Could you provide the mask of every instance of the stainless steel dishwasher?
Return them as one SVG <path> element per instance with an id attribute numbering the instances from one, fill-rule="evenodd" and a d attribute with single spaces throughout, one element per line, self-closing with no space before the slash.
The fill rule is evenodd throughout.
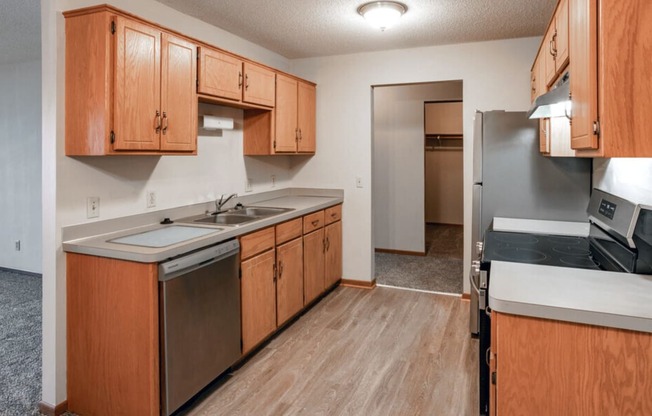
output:
<path id="1" fill-rule="evenodd" d="M 161 413 L 166 416 L 171 414 L 238 360 L 241 355 L 239 258 L 240 245 L 236 239 L 161 263 L 159 267 L 160 346 L 161 350 Z"/>

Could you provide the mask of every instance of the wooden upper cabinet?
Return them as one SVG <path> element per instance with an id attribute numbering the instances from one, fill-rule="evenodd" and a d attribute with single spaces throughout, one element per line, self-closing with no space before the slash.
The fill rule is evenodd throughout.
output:
<path id="1" fill-rule="evenodd" d="M 649 138 L 649 117 L 652 112 L 652 102 L 648 99 L 652 94 L 652 78 L 649 73 L 652 44 L 652 27 L 649 23 L 649 18 L 652 14 L 652 2 L 644 0 L 634 0 L 627 2 L 603 1 L 598 4 L 597 0 L 571 0 L 571 47 L 572 141 L 578 155 L 589 157 L 652 157 L 652 142 Z"/>
<path id="2" fill-rule="evenodd" d="M 555 39 L 555 61 L 556 71 L 559 72 L 566 66 L 569 60 L 569 9 L 568 0 L 561 0 L 555 15 L 555 22 L 557 35 Z"/>
<path id="3" fill-rule="evenodd" d="M 275 72 L 250 62 L 244 62 L 244 83 L 243 96 L 242 100 L 247 103 L 257 104 L 269 107 L 274 107 L 275 101 Z"/>
<path id="4" fill-rule="evenodd" d="M 272 153 L 314 153 L 316 149 L 316 90 L 315 86 L 281 74 L 277 74 L 276 80 L 275 132 Z"/>
<path id="5" fill-rule="evenodd" d="M 316 89 L 314 85 L 302 82 L 298 82 L 298 100 L 297 114 L 298 138 L 297 151 L 301 153 L 316 153 Z"/>
<path id="6" fill-rule="evenodd" d="M 567 65 L 569 61 L 569 9 L 568 0 L 560 0 L 557 7 L 544 38 L 544 42 L 542 46 L 547 53 L 545 55 L 545 77 L 547 85 L 551 85 L 560 73 Z"/>
<path id="7" fill-rule="evenodd" d="M 438 102 L 434 103 L 425 103 L 425 134 L 432 135 L 463 135 L 462 110 L 463 106 L 463 102 Z"/>
<path id="8" fill-rule="evenodd" d="M 195 91 L 197 72 L 196 45 L 175 36 L 163 32 L 162 39 L 161 103 L 162 123 L 160 149 L 168 151 L 185 151 L 190 152 L 196 149 L 198 112 L 197 97 Z"/>
<path id="9" fill-rule="evenodd" d="M 210 95 L 236 101 L 241 101 L 242 97 L 243 73 L 243 61 L 228 54 L 206 47 L 199 47 L 199 78 L 198 93 Z"/>
<path id="10" fill-rule="evenodd" d="M 196 154 L 197 105 L 196 89 L 196 45 L 136 19 L 124 16 L 108 6 L 98 7 L 65 13 L 66 21 L 66 154 L 70 156 L 136 154 Z"/>
<path id="11" fill-rule="evenodd" d="M 278 75 L 276 85 L 275 136 L 274 151 L 278 153 L 287 152 L 297 152 L 298 133 L 297 118 L 298 96 L 297 90 L 298 86 L 298 80 L 282 75 Z"/>
<path id="12" fill-rule="evenodd" d="M 274 107 L 275 99 L 275 72 L 260 65 L 245 61 L 227 53 L 207 47 L 199 47 L 199 74 L 198 93 L 224 100 L 227 105 L 229 101 L 241 103 L 244 107 L 249 104 L 256 106 Z"/>
<path id="13" fill-rule="evenodd" d="M 116 34 L 115 95 L 114 116 L 115 150 L 158 150 L 160 146 L 160 125 L 162 121 L 160 104 L 161 96 L 161 32 L 155 28 L 118 16 L 114 20 L 117 27 Z"/>
<path id="14" fill-rule="evenodd" d="M 597 122 L 598 118 L 597 98 L 598 90 L 597 67 L 597 0 L 570 0 L 570 17 L 571 21 L 570 46 L 572 52 L 570 90 L 572 103 L 571 108 L 571 148 L 576 149 L 597 149 L 599 145 L 598 140 Z"/>

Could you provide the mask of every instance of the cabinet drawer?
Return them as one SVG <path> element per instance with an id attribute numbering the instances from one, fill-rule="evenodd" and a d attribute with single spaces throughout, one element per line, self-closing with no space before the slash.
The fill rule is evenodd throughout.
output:
<path id="1" fill-rule="evenodd" d="M 270 227 L 244 236 L 240 238 L 241 250 L 241 259 L 243 260 L 257 254 L 270 249 L 274 248 L 275 232 L 274 227 Z"/>
<path id="2" fill-rule="evenodd" d="M 285 222 L 276 226 L 276 244 L 278 245 L 290 240 L 301 236 L 302 232 L 302 218 L 296 218 L 296 219 Z"/>
<path id="3" fill-rule="evenodd" d="M 341 216 L 342 206 L 341 204 L 325 209 L 325 225 L 327 225 L 336 221 L 341 220 Z"/>
<path id="4" fill-rule="evenodd" d="M 304 216 L 303 219 L 303 233 L 306 234 L 323 227 L 324 223 L 324 212 L 323 210 Z"/>

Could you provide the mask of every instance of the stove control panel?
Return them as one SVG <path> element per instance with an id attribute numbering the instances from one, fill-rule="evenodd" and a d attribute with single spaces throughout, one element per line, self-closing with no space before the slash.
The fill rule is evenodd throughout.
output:
<path id="1" fill-rule="evenodd" d="M 613 220 L 616 210 L 617 206 L 616 204 L 605 199 L 602 199 L 600 202 L 599 213 L 612 220 Z"/>

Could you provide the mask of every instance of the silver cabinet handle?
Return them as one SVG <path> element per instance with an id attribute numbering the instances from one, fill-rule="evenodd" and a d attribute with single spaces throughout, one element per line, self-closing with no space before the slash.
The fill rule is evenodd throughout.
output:
<path id="1" fill-rule="evenodd" d="M 159 133 L 161 130 L 161 115 L 159 110 L 156 110 L 155 115 L 155 129 L 156 133 Z"/>

